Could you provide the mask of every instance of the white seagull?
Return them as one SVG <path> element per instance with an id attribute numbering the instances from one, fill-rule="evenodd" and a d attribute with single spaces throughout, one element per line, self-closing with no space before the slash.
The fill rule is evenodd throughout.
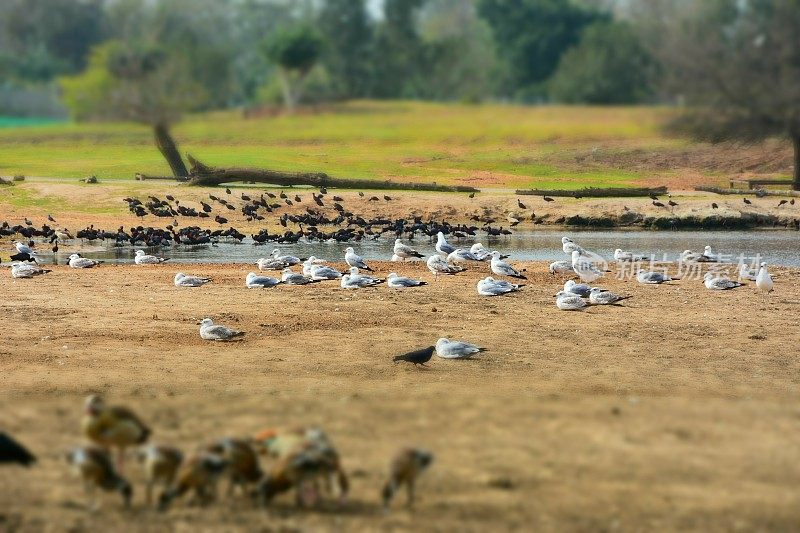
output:
<path id="1" fill-rule="evenodd" d="M 445 257 L 454 251 L 455 251 L 455 247 L 448 243 L 444 235 L 440 230 L 437 234 L 437 242 L 435 246 L 436 251 L 440 254 Z"/>
<path id="2" fill-rule="evenodd" d="M 563 291 L 559 291 L 556 295 L 556 305 L 559 310 L 581 310 L 587 306 L 587 304 L 584 299 L 577 295 Z"/>
<path id="3" fill-rule="evenodd" d="M 396 273 L 392 272 L 386 278 L 388 286 L 391 288 L 407 288 L 420 286 L 428 284 L 427 282 L 406 277 L 402 277 L 397 275 Z"/>
<path id="4" fill-rule="evenodd" d="M 575 271 L 572 266 L 571 261 L 554 261 L 549 266 L 549 270 L 551 274 L 575 274 Z"/>
<path id="5" fill-rule="evenodd" d="M 568 280 L 564 285 L 563 291 L 565 292 L 572 293 L 585 298 L 589 296 L 592 289 L 589 285 L 585 284 L 579 284 L 572 280 Z"/>
<path id="6" fill-rule="evenodd" d="M 50 270 L 43 269 L 36 264 L 30 263 L 12 263 L 10 271 L 13 278 L 29 278 L 50 272 Z"/>
<path id="7" fill-rule="evenodd" d="M 562 249 L 565 254 L 572 256 L 573 252 L 578 251 L 581 256 L 585 251 L 584 249 L 575 243 L 570 238 L 566 236 L 562 238 Z"/>
<path id="8" fill-rule="evenodd" d="M 758 272 L 757 270 L 751 270 L 745 263 L 741 263 L 739 273 L 739 279 L 744 279 L 752 281 L 756 281 Z"/>
<path id="9" fill-rule="evenodd" d="M 289 266 L 286 263 L 279 259 L 274 258 L 270 256 L 266 258 L 260 258 L 256 263 L 260 271 L 269 270 L 281 270 L 287 266 Z"/>
<path id="10" fill-rule="evenodd" d="M 302 274 L 293 272 L 290 268 L 286 267 L 282 272 L 282 276 L 281 280 L 284 284 L 291 285 L 303 285 L 313 283 L 312 279 Z"/>
<path id="11" fill-rule="evenodd" d="M 637 273 L 637 282 L 644 284 L 660 284 L 677 279 L 660 272 L 656 272 L 640 270 Z"/>
<path id="12" fill-rule="evenodd" d="M 704 276 L 704 284 L 707 289 L 714 290 L 730 290 L 742 286 L 743 284 L 725 277 L 715 276 L 712 272 L 707 272 Z"/>
<path id="13" fill-rule="evenodd" d="M 168 258 L 164 258 L 152 255 L 148 255 L 142 250 L 136 250 L 134 260 L 135 264 L 139 265 L 152 264 L 159 264 L 169 260 Z"/>
<path id="14" fill-rule="evenodd" d="M 247 288 L 266 288 L 275 286 L 281 283 L 281 281 L 275 278 L 268 276 L 259 275 L 254 272 L 249 272 L 246 277 L 245 284 Z"/>
<path id="15" fill-rule="evenodd" d="M 83 269 L 84 268 L 92 268 L 103 262 L 87 258 L 82 257 L 78 254 L 73 254 L 69 256 L 69 263 L 68 263 L 71 268 Z"/>
<path id="16" fill-rule="evenodd" d="M 351 267 L 355 267 L 369 271 L 373 270 L 369 267 L 361 256 L 357 255 L 352 247 L 347 247 L 345 251 L 345 262 Z"/>
<path id="17" fill-rule="evenodd" d="M 477 291 L 479 295 L 486 296 L 496 296 L 518 291 L 523 285 L 514 284 L 501 280 L 496 280 L 490 276 L 477 282 Z"/>
<path id="18" fill-rule="evenodd" d="M 604 276 L 604 272 L 599 269 L 590 261 L 582 257 L 580 251 L 574 250 L 572 253 L 572 265 L 573 269 L 578 275 L 580 277 L 581 281 L 590 283 Z"/>
<path id="19" fill-rule="evenodd" d="M 295 265 L 300 264 L 301 260 L 297 257 L 289 255 L 281 255 L 280 250 L 276 248 L 272 250 L 271 256 L 273 259 L 282 262 L 286 266 L 291 266 Z"/>
<path id="20" fill-rule="evenodd" d="M 483 261 L 491 259 L 491 255 L 490 251 L 485 248 L 481 243 L 476 243 L 471 246 L 470 251 L 478 260 Z"/>
<path id="21" fill-rule="evenodd" d="M 640 256 L 633 253 L 629 251 L 625 251 L 618 248 L 614 252 L 614 259 L 618 261 L 632 262 L 636 262 L 644 260 L 644 256 Z"/>
<path id="22" fill-rule="evenodd" d="M 521 274 L 509 264 L 501 260 L 499 252 L 494 251 L 490 254 L 492 255 L 491 264 L 491 270 L 494 274 L 522 279 L 528 279 L 523 275 Z"/>
<path id="23" fill-rule="evenodd" d="M 446 338 L 440 338 L 436 343 L 436 355 L 441 358 L 450 359 L 464 359 L 469 358 L 478 353 L 485 351 L 486 349 L 473 344 L 460 341 L 452 341 Z"/>
<path id="24" fill-rule="evenodd" d="M 338 279 L 342 277 L 342 273 L 331 267 L 324 265 L 311 265 L 309 271 L 311 279 L 317 281 Z M 304 268 L 304 274 L 306 271 L 304 266 Z"/>
<path id="25" fill-rule="evenodd" d="M 402 259 L 423 258 L 424 256 L 411 247 L 405 244 L 398 238 L 395 241 L 393 252 L 396 256 Z"/>
<path id="26" fill-rule="evenodd" d="M 762 262 L 758 273 L 756 277 L 756 287 L 761 291 L 766 293 L 770 293 L 773 289 L 773 281 L 767 269 L 767 264 L 764 262 Z"/>
<path id="27" fill-rule="evenodd" d="M 199 287 L 203 285 L 212 281 L 210 278 L 205 278 L 193 276 L 188 276 L 181 272 L 175 274 L 174 283 L 176 287 Z"/>
<path id="28" fill-rule="evenodd" d="M 227 341 L 239 336 L 243 336 L 244 332 L 232 329 L 222 325 L 214 324 L 213 320 L 209 318 L 204 318 L 200 323 L 200 335 L 202 339 L 216 341 Z"/>
<path id="29" fill-rule="evenodd" d="M 447 261 L 451 262 L 481 261 L 480 259 L 470 251 L 459 248 L 451 252 L 447 257 Z"/>
<path id="30" fill-rule="evenodd" d="M 594 305 L 609 305 L 631 297 L 629 296 L 620 296 L 610 291 L 604 290 L 598 287 L 594 287 L 590 290 L 589 297 L 590 303 Z"/>
<path id="31" fill-rule="evenodd" d="M 427 263 L 428 268 L 435 276 L 439 274 L 454 274 L 465 270 L 461 267 L 456 265 L 451 265 L 444 257 L 435 254 L 428 258 Z"/>
<path id="32" fill-rule="evenodd" d="M 19 241 L 14 241 L 14 244 L 18 253 L 31 255 L 35 255 L 35 251 L 29 246 Z"/>

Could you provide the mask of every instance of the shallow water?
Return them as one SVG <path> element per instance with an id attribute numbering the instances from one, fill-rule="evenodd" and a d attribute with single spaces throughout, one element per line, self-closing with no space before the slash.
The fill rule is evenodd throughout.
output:
<path id="1" fill-rule="evenodd" d="M 469 248 L 474 242 L 482 242 L 486 247 L 510 254 L 512 259 L 553 261 L 568 258 L 561 250 L 561 237 L 568 234 L 581 246 L 610 259 L 615 248 L 620 248 L 660 260 L 673 260 L 684 250 L 702 251 L 709 244 L 715 253 L 724 254 L 733 262 L 737 262 L 742 253 L 749 264 L 756 255 L 771 264 L 800 267 L 800 232 L 792 231 L 650 231 L 632 230 L 570 231 L 562 229 L 549 229 L 515 234 L 509 237 L 488 239 L 485 235 L 474 238 L 450 241 L 457 247 Z M 387 260 L 392 257 L 393 239 L 367 240 L 357 243 L 299 243 L 291 245 L 255 245 L 247 238 L 242 244 L 226 243 L 204 246 L 178 246 L 156 249 L 144 248 L 147 252 L 169 257 L 172 263 L 254 263 L 258 258 L 267 256 L 277 246 L 282 253 L 305 257 L 312 255 L 330 260 L 342 260 L 345 248 L 352 245 L 366 259 Z M 135 249 L 130 246 L 119 247 L 105 246 L 101 241 L 88 244 L 82 255 L 115 263 L 132 263 Z M 433 254 L 435 241 L 430 241 L 426 238 L 417 238 L 411 244 L 423 254 Z M 39 252 L 43 263 L 65 263 L 69 254 L 60 252 L 54 258 L 52 253 Z"/>

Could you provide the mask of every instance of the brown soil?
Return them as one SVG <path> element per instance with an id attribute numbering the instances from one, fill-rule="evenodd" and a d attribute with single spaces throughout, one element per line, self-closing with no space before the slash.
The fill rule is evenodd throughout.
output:
<path id="1" fill-rule="evenodd" d="M 14 281 L 5 272 L 0 278 L 0 315 L 4 327 L 0 355 L 0 425 L 39 454 L 40 464 L 29 470 L 0 467 L 0 530 L 21 526 L 22 531 L 313 531 L 322 530 L 505 531 L 794 530 L 800 520 L 800 411 L 798 405 L 800 270 L 776 269 L 776 291 L 766 299 L 748 287 L 716 294 L 693 279 L 655 287 L 609 278 L 602 285 L 633 297 L 622 307 L 593 308 L 576 314 L 558 311 L 551 300 L 562 279 L 547 275 L 545 264 L 524 264 L 531 279 L 522 292 L 507 298 L 480 298 L 474 288 L 484 268 L 434 282 L 422 265 L 375 264 L 383 275 L 391 268 L 432 282 L 419 290 L 397 292 L 382 288 L 350 292 L 328 284 L 247 291 L 243 285 L 246 266 L 197 265 L 180 269 L 214 277 L 214 284 L 198 289 L 176 289 L 171 282 L 177 266 L 103 266 L 86 272 L 59 267 L 40 279 Z M 264 428 L 294 423 L 323 425 L 339 448 L 354 481 L 351 502 L 338 511 L 331 503 L 318 511 L 300 512 L 285 495 L 266 513 L 242 500 L 224 500 L 204 510 L 179 504 L 165 515 L 143 507 L 141 473 L 133 462 L 127 468 L 137 491 L 133 510 L 123 511 L 117 498 L 109 496 L 98 513 L 86 512 L 80 483 L 72 477 L 59 454 L 82 441 L 78 428 L 83 398 L 94 391 L 132 408 L 154 428 L 153 442 L 176 444 L 187 450 L 222 435 L 250 435 Z M 391 453 L 403 444 L 426 446 L 436 454 L 435 464 L 420 482 L 417 510 L 405 510 L 401 497 L 390 515 L 379 511 L 378 494 Z M 472 361 L 433 360 L 428 371 L 390 362 L 394 354 L 433 343 L 440 335 L 476 342 L 490 350 Z M 215 344 L 200 340 L 195 322 L 206 315 L 248 332 L 241 343 Z"/>

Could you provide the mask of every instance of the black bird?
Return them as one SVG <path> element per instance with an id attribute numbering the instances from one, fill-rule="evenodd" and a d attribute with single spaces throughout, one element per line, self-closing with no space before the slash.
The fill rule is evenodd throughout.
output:
<path id="1" fill-rule="evenodd" d="M 359 191 L 358 194 L 360 197 L 364 197 L 366 195 L 363 192 Z"/>
<path id="2" fill-rule="evenodd" d="M 776 207 L 780 207 L 788 202 L 787 200 L 783 199 L 784 200 L 780 200 L 778 206 Z"/>
<path id="3" fill-rule="evenodd" d="M 657 207 L 664 207 L 666 206 L 662 203 L 657 201 L 653 201 L 652 204 L 653 205 Z"/>
<path id="4" fill-rule="evenodd" d="M 47 217 L 50 222 L 56 222 L 56 221 L 49 213 Z"/>
<path id="5" fill-rule="evenodd" d="M 795 205 L 795 199 L 793 199 L 795 198 L 791 199 L 789 203 L 791 204 L 789 205 Z"/>
<path id="6" fill-rule="evenodd" d="M 327 190 L 326 187 L 321 187 L 319 190 L 320 194 L 323 195 L 327 194 Z"/>
<path id="7" fill-rule="evenodd" d="M 543 199 L 544 201 L 549 202 L 553 202 L 554 200 L 554 199 L 548 196 L 544 196 Z"/>
<path id="8" fill-rule="evenodd" d="M 389 201 L 390 201 L 393 199 L 387 195 L 385 195 L 383 196 L 384 200 Z"/>
<path id="9" fill-rule="evenodd" d="M 475 197 L 475 193 L 474 192 L 470 194 L 469 197 L 471 199 Z"/>
<path id="10" fill-rule="evenodd" d="M 526 209 L 525 203 L 524 205 L 518 198 L 517 202 L 520 209 Z M 474 193 L 473 194 L 474 196 Z"/>
<path id="11" fill-rule="evenodd" d="M 169 201 L 175 201 L 175 198 L 171 195 L 166 195 L 166 199 Z"/>
<path id="12" fill-rule="evenodd" d="M 343 198 L 335 195 L 332 198 L 334 202 L 343 202 L 344 200 Z"/>
<path id="13" fill-rule="evenodd" d="M 718 209 L 718 207 L 719 207 L 717 203 L 712 203 L 711 205 L 712 209 Z"/>
<path id="14" fill-rule="evenodd" d="M 417 365 L 427 366 L 425 364 L 431 359 L 432 355 L 435 350 L 435 346 L 431 346 L 429 347 L 417 350 L 393 357 L 394 362 L 402 361 L 411 362 L 416 366 Z"/>
<path id="15" fill-rule="evenodd" d="M 218 223 L 221 224 L 225 224 L 229 221 L 227 219 L 218 215 L 213 219 Z"/>
<path id="16" fill-rule="evenodd" d="M 743 198 L 743 202 L 748 205 L 751 205 L 752 203 L 751 201 L 746 198 Z"/>
<path id="17" fill-rule="evenodd" d="M 228 195 L 232 194 L 230 189 L 228 188 L 226 188 L 226 192 Z"/>
<path id="18" fill-rule="evenodd" d="M 302 200 L 300 196 L 299 195 L 295 195 L 294 200 L 299 203 L 300 202 L 302 202 Z"/>
<path id="19" fill-rule="evenodd" d="M 282 199 L 286 199 L 287 197 L 287 196 L 282 190 L 279 195 L 280 198 Z"/>
<path id="20" fill-rule="evenodd" d="M 658 196 L 652 193 L 650 193 L 649 196 L 651 200 L 656 201 L 658 200 Z"/>
<path id="21" fill-rule="evenodd" d="M 668 205 L 671 205 L 669 206 L 674 207 L 678 205 L 678 203 L 673 201 L 674 200 L 669 200 Z"/>
<path id="22" fill-rule="evenodd" d="M 4 432 L 0 432 L 0 464 L 5 463 L 16 463 L 28 467 L 36 461 L 36 457 L 32 454 L 24 447 Z"/>

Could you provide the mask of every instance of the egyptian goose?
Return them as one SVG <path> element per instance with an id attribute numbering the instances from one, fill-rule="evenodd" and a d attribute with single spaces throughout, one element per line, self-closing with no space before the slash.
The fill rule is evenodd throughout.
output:
<path id="1" fill-rule="evenodd" d="M 133 492 L 131 484 L 116 471 L 108 451 L 102 448 L 91 446 L 86 446 L 75 449 L 67 454 L 67 462 L 72 465 L 75 472 L 83 480 L 84 486 L 89 502 L 89 507 L 92 511 L 99 509 L 95 495 L 95 488 L 108 492 L 119 492 L 122 496 L 125 507 L 129 507 Z"/>
<path id="2" fill-rule="evenodd" d="M 200 505 L 204 505 L 215 499 L 217 482 L 219 478 L 226 469 L 227 463 L 221 456 L 207 452 L 200 452 L 190 456 L 180 467 L 175 480 L 172 485 L 163 492 L 159 498 L 158 510 L 166 511 L 172 501 L 190 491 L 194 492 L 193 497 Z"/>
<path id="3" fill-rule="evenodd" d="M 145 471 L 146 483 L 146 501 L 148 506 L 152 504 L 152 492 L 155 485 L 160 484 L 167 488 L 172 485 L 183 460 L 183 453 L 179 450 L 172 447 L 152 444 L 141 449 L 139 453 L 139 458 Z"/>
<path id="4" fill-rule="evenodd" d="M 398 452 L 391 462 L 389 478 L 384 486 L 382 492 L 382 496 L 384 507 L 388 509 L 392 499 L 396 491 L 405 484 L 407 488 L 408 497 L 407 506 L 413 507 L 415 496 L 415 485 L 416 481 L 422 472 L 429 467 L 433 460 L 433 455 L 429 452 L 425 450 L 417 448 L 404 448 Z"/>
<path id="5" fill-rule="evenodd" d="M 82 429 L 85 436 L 95 443 L 107 449 L 115 447 L 119 449 L 118 460 L 118 467 L 121 472 L 124 462 L 125 447 L 146 443 L 151 431 L 134 412 L 124 406 L 107 406 L 99 395 L 90 395 L 85 402 L 85 412 L 82 423 Z"/>

